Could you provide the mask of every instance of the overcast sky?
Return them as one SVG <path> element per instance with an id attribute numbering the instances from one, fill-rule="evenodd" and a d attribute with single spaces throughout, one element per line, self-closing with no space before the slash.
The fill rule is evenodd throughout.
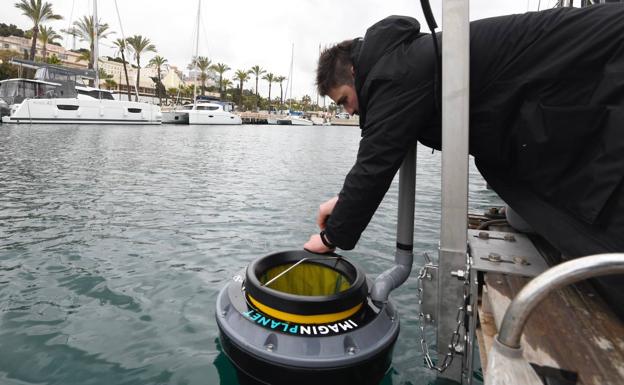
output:
<path id="1" fill-rule="evenodd" d="M 393 14 L 415 16 L 421 23 L 423 31 L 428 32 L 418 0 L 365 0 L 349 1 L 327 0 L 231 0 L 215 1 L 201 0 L 201 20 L 199 54 L 208 57 L 215 63 L 224 63 L 233 69 L 225 75 L 232 79 L 235 70 L 258 65 L 276 75 L 288 76 L 291 58 L 291 47 L 294 43 L 293 92 L 296 98 L 308 93 L 315 101 L 314 74 L 319 48 L 350 38 L 364 35 L 367 28 L 378 20 Z M 194 40 L 198 0 L 117 0 L 125 37 L 138 33 L 150 38 L 161 55 L 168 59 L 169 63 L 184 69 L 194 54 Z M 552 7 L 556 0 L 471 0 L 471 20 L 506 14 L 519 13 Z M 52 4 L 55 12 L 63 16 L 63 20 L 48 23 L 58 31 L 84 15 L 91 14 L 93 0 L 46 0 Z M 1 0 L 0 22 L 15 24 L 24 30 L 33 27 L 13 4 L 18 0 Z M 116 32 L 113 38 L 122 37 L 114 0 L 98 0 L 98 17 Z M 100 46 L 100 55 L 114 55 L 110 40 L 103 40 Z M 442 25 L 440 0 L 430 0 L 438 24 Z M 260 92 L 266 97 L 269 88 L 265 81 L 260 81 Z M 63 45 L 72 49 L 72 37 L 64 36 Z M 279 92 L 279 87 L 274 86 L 272 96 Z M 246 84 L 246 88 L 254 88 L 253 81 Z M 146 63 L 152 55 L 147 55 L 141 62 Z M 78 41 L 78 47 L 87 45 Z"/>

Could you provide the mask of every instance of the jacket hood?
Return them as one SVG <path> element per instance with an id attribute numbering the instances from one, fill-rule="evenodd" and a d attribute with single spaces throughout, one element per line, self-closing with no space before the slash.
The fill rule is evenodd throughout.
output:
<path id="1" fill-rule="evenodd" d="M 373 25 L 368 29 L 363 40 L 359 40 L 355 47 L 352 57 L 356 74 L 355 84 L 357 90 L 360 90 L 367 76 L 380 58 L 393 49 L 407 41 L 411 41 L 420 35 L 420 24 L 416 19 L 405 16 L 390 16 Z"/>

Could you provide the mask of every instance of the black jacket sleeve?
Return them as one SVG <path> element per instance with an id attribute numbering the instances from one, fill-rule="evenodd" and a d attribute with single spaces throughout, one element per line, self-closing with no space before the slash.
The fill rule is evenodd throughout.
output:
<path id="1" fill-rule="evenodd" d="M 434 113 L 433 90 L 431 81 L 419 85 L 407 87 L 398 80 L 376 80 L 376 84 L 371 85 L 371 95 L 367 104 L 367 111 L 365 125 L 362 129 L 362 134 L 356 162 L 347 175 L 337 203 L 327 224 L 326 235 L 332 243 L 342 249 L 350 250 L 354 248 L 361 234 L 368 224 L 387 191 L 409 148 L 416 143 L 419 125 L 428 123 Z"/>

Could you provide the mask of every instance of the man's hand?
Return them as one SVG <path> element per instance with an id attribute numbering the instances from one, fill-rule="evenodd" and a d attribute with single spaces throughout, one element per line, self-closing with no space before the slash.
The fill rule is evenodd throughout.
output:
<path id="1" fill-rule="evenodd" d="M 323 203 L 319 206 L 319 210 L 317 216 L 317 224 L 320 230 L 324 230 L 326 226 L 326 222 L 328 218 L 331 214 L 338 200 L 337 196 Z"/>
<path id="2" fill-rule="evenodd" d="M 304 245 L 304 249 L 314 253 L 322 254 L 331 252 L 335 249 L 331 249 L 324 245 L 321 239 L 319 233 L 311 236 L 309 240 Z"/>

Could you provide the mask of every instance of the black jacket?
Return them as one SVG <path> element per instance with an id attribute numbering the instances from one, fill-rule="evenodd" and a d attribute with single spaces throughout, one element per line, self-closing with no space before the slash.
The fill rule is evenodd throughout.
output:
<path id="1" fill-rule="evenodd" d="M 480 20 L 471 23 L 470 96 L 470 152 L 483 176 L 499 195 L 540 233 L 567 254 L 578 255 L 604 251 L 624 251 L 624 192 L 621 187 L 624 176 L 624 5 L 601 5 L 581 9 L 566 8 Z M 335 208 L 327 224 L 327 237 L 341 249 L 352 249 L 383 198 L 408 149 L 418 141 L 435 149 L 441 149 L 441 121 L 435 102 L 439 87 L 434 87 L 435 59 L 431 35 L 421 33 L 419 24 L 414 18 L 391 16 L 370 27 L 363 39 L 356 40 L 352 55 L 356 75 L 355 84 L 359 102 L 362 136 L 356 162 L 347 176 Z M 612 210 L 621 210 L 621 215 L 612 215 Z"/>

